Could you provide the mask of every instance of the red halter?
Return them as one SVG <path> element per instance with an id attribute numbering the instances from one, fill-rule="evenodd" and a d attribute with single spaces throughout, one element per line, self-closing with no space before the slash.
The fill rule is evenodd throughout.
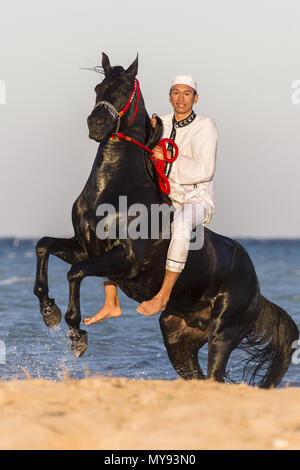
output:
<path id="1" fill-rule="evenodd" d="M 159 175 L 159 183 L 161 191 L 166 194 L 170 194 L 170 184 L 165 174 L 164 175 L 165 161 L 170 163 L 175 161 L 178 155 L 178 147 L 175 142 L 167 138 L 163 138 L 158 144 L 158 146 L 161 146 L 163 151 L 164 160 L 157 160 L 152 156 L 152 160 Z M 135 111 L 133 117 L 129 126 L 131 126 L 135 119 L 138 107 L 140 89 L 138 80 L 136 79 L 134 84 L 134 88 L 127 103 L 123 109 L 118 113 L 120 119 L 130 106 L 134 96 L 137 88 L 137 97 Z M 153 151 L 144 145 L 129 137 L 119 132 L 117 132 L 111 136 L 110 140 L 117 140 L 122 139 L 132 143 L 142 148 L 153 156 Z M 174 148 L 174 155 L 170 160 L 167 156 L 167 149 L 166 144 L 167 142 L 171 144 Z"/>
<path id="2" fill-rule="evenodd" d="M 120 119 L 130 106 L 135 94 L 137 88 L 137 97 L 135 110 L 134 115 L 129 126 L 132 124 L 136 116 L 139 101 L 140 89 L 139 82 L 136 78 L 135 80 L 134 84 L 134 88 L 127 103 L 123 109 L 119 112 L 119 114 L 118 112 Z"/>

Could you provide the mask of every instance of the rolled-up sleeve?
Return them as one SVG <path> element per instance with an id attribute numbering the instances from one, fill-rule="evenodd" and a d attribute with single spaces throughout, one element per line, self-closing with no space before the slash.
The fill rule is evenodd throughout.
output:
<path id="1" fill-rule="evenodd" d="M 182 152 L 180 152 L 177 171 L 178 179 L 181 184 L 192 184 L 208 182 L 213 178 L 215 172 L 216 164 L 217 138 L 217 130 L 216 125 L 213 119 L 207 117 L 199 130 L 191 137 L 190 142 L 191 156 L 186 155 Z"/>

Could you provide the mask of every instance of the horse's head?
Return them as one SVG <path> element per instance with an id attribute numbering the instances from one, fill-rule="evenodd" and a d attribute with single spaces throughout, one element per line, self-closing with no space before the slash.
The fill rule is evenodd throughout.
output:
<path id="1" fill-rule="evenodd" d="M 95 107 L 87 120 L 89 131 L 89 137 L 99 142 L 105 139 L 109 136 L 118 131 L 120 120 L 119 112 L 124 108 L 128 101 L 134 88 L 135 77 L 137 73 L 138 65 L 138 59 L 137 57 L 127 70 L 120 66 L 111 67 L 109 59 L 107 55 L 102 53 L 102 66 L 105 77 L 103 81 L 95 87 L 96 97 Z"/>

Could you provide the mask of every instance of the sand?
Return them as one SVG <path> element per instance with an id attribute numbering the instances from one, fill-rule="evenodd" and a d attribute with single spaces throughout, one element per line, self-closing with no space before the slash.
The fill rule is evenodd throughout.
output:
<path id="1" fill-rule="evenodd" d="M 82 450 L 86 449 L 121 450 L 129 449 L 134 450 L 187 450 L 246 449 L 283 450 L 300 448 L 300 389 L 291 387 L 278 389 L 264 390 L 244 384 L 234 385 L 221 384 L 211 381 L 184 381 L 180 379 L 173 381 L 137 380 L 109 377 L 86 378 L 81 380 L 72 380 L 67 377 L 58 382 L 37 379 L 17 380 L 0 382 L 0 448 L 19 450 Z"/>

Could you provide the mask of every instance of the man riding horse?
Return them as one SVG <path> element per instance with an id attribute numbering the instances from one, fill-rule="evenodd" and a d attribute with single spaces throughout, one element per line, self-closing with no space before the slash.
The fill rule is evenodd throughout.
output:
<path id="1" fill-rule="evenodd" d="M 171 191 L 169 196 L 176 209 L 172 226 L 172 236 L 167 254 L 165 276 L 159 292 L 149 301 L 145 301 L 137 307 L 137 312 L 146 316 L 154 315 L 164 310 L 169 299 L 174 285 L 185 266 L 189 248 L 191 231 L 196 225 L 209 224 L 214 208 L 213 192 L 214 188 L 213 179 L 215 170 L 217 139 L 217 131 L 214 121 L 210 118 L 196 115 L 192 106 L 198 102 L 197 84 L 191 76 L 181 75 L 175 77 L 172 82 L 169 94 L 169 100 L 174 110 L 174 114 L 165 115 L 161 117 L 163 124 L 163 137 L 168 137 L 177 143 L 179 150 L 177 161 L 166 166 L 166 172 L 169 178 Z M 105 304 L 92 318 L 85 318 L 83 323 L 87 326 L 102 321 L 107 318 L 118 317 L 122 312 L 118 297 L 116 284 L 104 278 Z M 164 160 L 162 146 L 156 146 L 153 150 L 153 156 L 159 160 Z M 152 125 L 156 128 L 156 118 L 153 114 Z M 172 157 L 172 151 L 168 149 L 168 157 Z"/>
<path id="2" fill-rule="evenodd" d="M 251 367 L 250 384 L 258 380 L 260 387 L 272 387 L 279 383 L 289 366 L 299 332 L 292 318 L 279 306 L 266 299 L 261 293 L 259 281 L 249 255 L 242 245 L 233 239 L 203 228 L 203 248 L 186 250 L 188 237 L 183 236 L 183 246 L 174 239 L 174 257 L 165 263 L 173 242 L 163 236 L 162 223 L 157 237 L 136 237 L 127 232 L 124 237 L 121 228 L 133 219 L 129 210 L 120 207 L 120 197 L 126 197 L 129 208 L 141 203 L 147 210 L 148 222 L 151 222 L 151 208 L 164 202 L 170 207 L 173 201 L 163 193 L 161 183 L 166 175 L 160 173 L 159 160 L 152 160 L 149 154 L 159 144 L 163 127 L 162 122 L 157 116 L 157 127 L 152 127 L 136 77 L 138 66 L 137 58 L 126 70 L 120 66 L 111 67 L 108 55 L 102 54 L 102 63 L 105 79 L 95 87 L 96 103 L 88 119 L 89 137 L 100 143 L 88 180 L 72 207 L 73 238 L 42 237 L 36 244 L 37 265 L 34 292 L 39 300 L 41 313 L 47 327 L 56 327 L 61 320 L 61 313 L 53 298 L 49 298 L 48 273 L 48 261 L 51 253 L 71 265 L 67 278 L 69 286 L 69 300 L 65 319 L 69 327 L 69 337 L 73 354 L 78 357 L 84 354 L 88 345 L 87 331 L 81 329 L 80 289 L 83 279 L 90 276 L 105 278 L 114 283 L 129 297 L 140 303 L 140 313 L 151 316 L 164 308 L 159 320 L 161 331 L 170 362 L 178 374 L 185 379 L 205 379 L 198 358 L 199 349 L 208 343 L 207 377 L 221 382 L 225 380 L 227 363 L 233 350 L 241 346 L 249 354 L 244 371 Z M 186 202 L 193 201 L 203 208 L 178 231 L 184 234 L 196 223 L 207 222 L 213 210 L 212 193 L 215 164 L 216 130 L 213 120 L 192 114 L 192 106 L 197 99 L 196 87 L 190 83 L 175 83 L 171 88 L 170 101 L 174 108 L 174 122 L 171 115 L 164 118 L 164 133 L 178 141 L 181 153 L 170 172 L 171 196 L 180 213 L 185 212 Z M 118 234 L 104 239 L 98 237 L 97 226 L 105 218 L 97 210 L 107 204 L 118 209 L 110 219 L 111 224 L 117 226 Z M 184 126 L 175 127 L 186 119 L 193 121 Z M 157 148 L 154 153 L 159 159 L 160 152 Z"/>

